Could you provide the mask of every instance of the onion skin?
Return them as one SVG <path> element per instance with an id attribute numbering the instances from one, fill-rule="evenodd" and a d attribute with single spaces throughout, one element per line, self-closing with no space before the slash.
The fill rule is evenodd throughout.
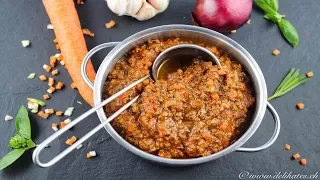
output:
<path id="1" fill-rule="evenodd" d="M 249 20 L 251 13 L 253 4 L 253 0 L 197 0 L 196 6 L 192 13 L 192 20 L 195 25 L 203 27 L 221 32 L 229 32 L 239 28 Z"/>

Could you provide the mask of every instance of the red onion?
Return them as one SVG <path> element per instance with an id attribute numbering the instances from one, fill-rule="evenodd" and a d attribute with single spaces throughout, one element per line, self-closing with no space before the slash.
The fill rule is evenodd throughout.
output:
<path id="1" fill-rule="evenodd" d="M 242 26 L 250 17 L 251 12 L 253 3 L 253 0 L 197 0 L 196 6 L 192 14 L 192 20 L 194 24 L 200 26 L 221 32 L 229 32 L 238 28 Z"/>

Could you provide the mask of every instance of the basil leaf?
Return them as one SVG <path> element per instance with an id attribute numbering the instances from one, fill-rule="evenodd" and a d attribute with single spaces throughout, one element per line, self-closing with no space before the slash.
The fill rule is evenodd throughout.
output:
<path id="1" fill-rule="evenodd" d="M 27 146 L 26 150 L 29 149 L 36 147 L 36 144 L 30 139 L 28 139 L 27 142 Z"/>
<path id="2" fill-rule="evenodd" d="M 12 151 L 0 159 L 0 170 L 4 169 L 5 168 L 11 164 L 19 158 L 25 151 L 25 149 L 16 149 Z"/>
<path id="3" fill-rule="evenodd" d="M 24 106 L 22 105 L 19 109 L 17 114 L 16 117 L 15 125 L 17 133 L 24 137 L 28 139 L 31 139 L 31 130 L 30 121 L 28 116 L 28 112 Z"/>
<path id="4" fill-rule="evenodd" d="M 278 0 L 269 0 L 269 3 L 268 3 L 271 8 L 275 11 L 278 11 L 279 7 L 279 3 Z"/>
<path id="5" fill-rule="evenodd" d="M 260 8 L 266 13 L 270 13 L 277 12 L 278 10 L 279 5 L 278 0 L 255 0 L 255 2 L 258 6 Z"/>
<path id="6" fill-rule="evenodd" d="M 282 20 L 279 23 L 278 21 L 278 25 L 283 35 L 292 46 L 295 47 L 299 44 L 299 37 L 297 32 L 294 26 L 288 21 L 284 19 L 280 19 Z"/>
<path id="7" fill-rule="evenodd" d="M 264 15 L 264 18 L 273 22 L 276 23 L 280 22 L 283 17 L 285 17 L 285 15 L 283 15 L 276 13 L 268 13 Z"/>

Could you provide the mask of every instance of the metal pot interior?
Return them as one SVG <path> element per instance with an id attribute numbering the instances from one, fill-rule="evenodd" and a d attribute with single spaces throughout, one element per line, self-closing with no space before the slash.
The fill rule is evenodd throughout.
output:
<path id="1" fill-rule="evenodd" d="M 220 157 L 234 151 L 245 143 L 254 133 L 260 124 L 265 113 L 266 108 L 267 90 L 265 80 L 259 67 L 253 58 L 244 48 L 234 41 L 227 37 L 219 33 L 206 29 L 194 26 L 184 25 L 167 25 L 153 28 L 140 32 L 130 37 L 123 41 L 110 52 L 105 58 L 98 71 L 96 81 L 95 79 L 94 97 L 95 105 L 99 104 L 102 100 L 103 87 L 108 74 L 113 68 L 117 61 L 131 49 L 137 46 L 145 43 L 149 40 L 158 39 L 181 38 L 216 46 L 222 49 L 240 63 L 244 66 L 252 81 L 255 94 L 256 101 L 248 128 L 240 138 L 228 147 L 214 154 L 204 157 L 188 159 L 172 159 L 162 158 L 145 152 L 128 143 L 116 132 L 110 124 L 105 127 L 111 136 L 120 144 L 130 151 L 148 160 L 166 165 L 180 166 L 203 163 Z M 97 111 L 99 117 L 102 122 L 106 120 L 106 116 L 102 108 Z"/>

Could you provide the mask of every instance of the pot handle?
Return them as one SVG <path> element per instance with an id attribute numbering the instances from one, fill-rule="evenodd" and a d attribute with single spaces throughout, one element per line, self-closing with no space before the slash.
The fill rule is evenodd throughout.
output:
<path id="1" fill-rule="evenodd" d="M 263 145 L 259 147 L 253 148 L 247 148 L 241 147 L 236 150 L 236 151 L 243 152 L 255 152 L 263 150 L 271 146 L 276 140 L 279 134 L 280 130 L 280 119 L 278 114 L 271 104 L 268 102 L 267 101 L 267 106 L 269 110 L 273 116 L 275 123 L 275 129 L 273 134 L 271 138 L 268 142 Z"/>
<path id="2" fill-rule="evenodd" d="M 88 78 L 86 70 L 87 65 L 91 57 L 97 52 L 101 50 L 106 48 L 113 47 L 119 44 L 121 42 L 107 42 L 109 43 L 104 43 L 97 46 L 92 49 L 88 52 L 84 58 L 82 63 L 81 66 L 81 75 L 86 84 L 92 89 L 94 88 L 94 85 L 92 81 Z"/>

